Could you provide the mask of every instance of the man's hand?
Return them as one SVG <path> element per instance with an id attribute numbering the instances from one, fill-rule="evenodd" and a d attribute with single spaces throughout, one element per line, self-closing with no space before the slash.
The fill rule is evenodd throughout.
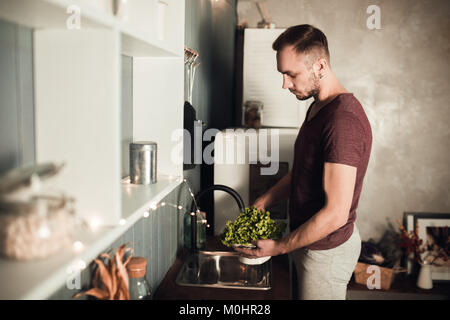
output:
<path id="1" fill-rule="evenodd" d="M 263 211 L 264 213 L 266 210 L 267 205 L 268 207 L 268 196 L 269 195 L 265 194 L 256 199 L 253 205 L 255 207 L 259 210 Z"/>
<path id="2" fill-rule="evenodd" d="M 273 240 L 259 240 L 254 244 L 258 247 L 254 249 L 235 248 L 235 250 L 250 258 L 254 258 L 279 255 L 284 253 L 283 247 L 279 241 Z"/>
<path id="3" fill-rule="evenodd" d="M 291 181 L 291 171 L 290 171 L 271 188 L 265 193 L 261 196 L 256 199 L 253 205 L 259 210 L 266 211 L 266 208 L 275 203 L 289 198 L 288 197 Z"/>

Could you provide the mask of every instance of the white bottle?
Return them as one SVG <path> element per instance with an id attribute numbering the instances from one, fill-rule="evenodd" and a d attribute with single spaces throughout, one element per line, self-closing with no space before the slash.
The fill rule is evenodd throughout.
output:
<path id="1" fill-rule="evenodd" d="M 433 286 L 431 272 L 431 265 L 427 263 L 421 263 L 421 266 L 419 274 L 417 281 L 417 285 L 419 288 L 426 289 L 431 289 Z"/>

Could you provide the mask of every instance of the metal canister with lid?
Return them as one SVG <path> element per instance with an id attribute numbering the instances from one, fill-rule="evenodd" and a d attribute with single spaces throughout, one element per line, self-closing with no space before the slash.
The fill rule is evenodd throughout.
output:
<path id="1" fill-rule="evenodd" d="M 147 141 L 141 141 L 137 142 L 130 143 L 130 182 L 134 184 L 140 184 L 145 185 L 152 184 L 157 182 L 157 145 L 155 142 Z"/>

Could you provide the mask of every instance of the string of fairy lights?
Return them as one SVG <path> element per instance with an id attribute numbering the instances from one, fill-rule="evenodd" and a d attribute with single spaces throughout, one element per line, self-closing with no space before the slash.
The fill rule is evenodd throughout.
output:
<path id="1" fill-rule="evenodd" d="M 189 212 L 191 208 L 187 208 L 180 204 L 175 204 L 167 201 L 155 202 L 151 203 L 149 209 L 142 211 L 142 218 L 149 218 L 151 213 L 156 211 L 160 208 L 166 207 L 170 207 L 175 209 L 179 212 L 189 213 L 190 215 L 194 215 L 201 212 L 200 211 L 195 200 L 195 197 L 186 179 L 182 179 L 183 185 L 186 186 L 190 196 L 194 203 L 196 210 Z M 85 269 L 87 265 L 85 261 L 81 259 L 78 259 L 67 268 L 67 272 L 69 276 L 73 276 L 78 273 Z M 84 223 L 91 231 L 96 232 L 100 229 L 101 225 L 101 221 L 96 217 L 92 217 L 90 220 Z M 83 242 L 79 240 L 74 241 L 72 246 L 74 251 L 77 253 L 81 253 L 85 248 L 85 246 Z M 122 227 L 126 225 L 127 220 L 123 219 L 119 219 L 118 225 Z M 205 221 L 207 220 L 202 220 L 202 223 L 205 223 L 207 228 L 211 226 Z"/>

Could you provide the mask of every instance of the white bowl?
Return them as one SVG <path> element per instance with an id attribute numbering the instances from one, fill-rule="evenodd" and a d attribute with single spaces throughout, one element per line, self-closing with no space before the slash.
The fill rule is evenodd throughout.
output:
<path id="1" fill-rule="evenodd" d="M 256 258 L 252 258 L 241 256 L 240 258 L 239 256 L 239 261 L 244 264 L 249 265 L 259 265 L 264 263 L 268 261 L 271 257 L 272 256 L 260 257 Z"/>
<path id="2" fill-rule="evenodd" d="M 253 258 L 242 256 L 240 256 L 239 259 L 240 262 L 247 265 L 259 265 L 264 263 L 270 259 L 272 257 L 270 256 L 269 256 Z M 256 245 L 252 244 L 245 245 L 239 244 L 232 244 L 232 247 L 235 248 L 256 249 Z"/>
<path id="3" fill-rule="evenodd" d="M 234 248 L 238 248 L 251 249 L 255 249 L 256 247 L 256 245 L 252 244 L 245 245 L 241 244 L 232 244 L 231 246 Z"/>

